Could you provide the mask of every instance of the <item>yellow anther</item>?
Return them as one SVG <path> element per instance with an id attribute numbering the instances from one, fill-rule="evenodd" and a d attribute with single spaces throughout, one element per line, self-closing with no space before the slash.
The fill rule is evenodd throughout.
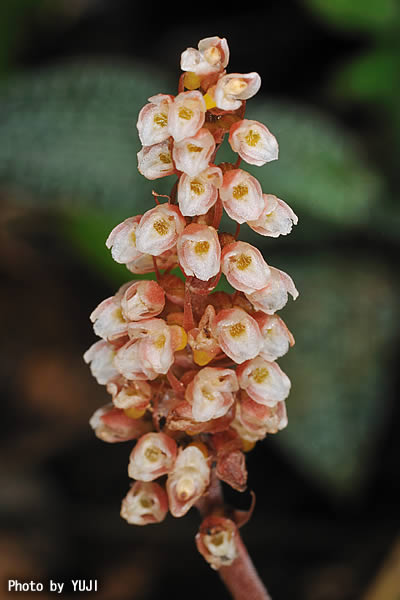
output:
<path id="1" fill-rule="evenodd" d="M 142 409 L 138 409 L 134 407 L 131 407 L 126 409 L 125 408 L 124 412 L 126 416 L 132 419 L 138 419 L 142 417 L 145 413 L 146 412 L 146 408 Z"/>
<path id="2" fill-rule="evenodd" d="M 155 115 L 153 120 L 156 125 L 163 128 L 167 126 L 168 122 L 168 118 L 166 114 L 164 113 L 159 113 Z"/>
<path id="3" fill-rule="evenodd" d="M 182 119 L 187 120 L 191 120 L 194 115 L 194 111 L 189 108 L 183 106 L 183 107 L 180 108 L 178 112 L 178 116 Z"/>
<path id="4" fill-rule="evenodd" d="M 154 500 L 151 498 L 147 496 L 142 496 L 139 501 L 142 508 L 147 509 L 151 509 L 154 504 Z"/>
<path id="5" fill-rule="evenodd" d="M 115 319 L 120 322 L 124 324 L 125 320 L 122 313 L 122 309 L 119 307 L 117 308 L 116 308 L 113 314 Z"/>
<path id="6" fill-rule="evenodd" d="M 257 145 L 260 140 L 261 137 L 259 133 L 250 129 L 248 133 L 245 137 L 245 140 L 248 145 L 254 147 Z"/>
<path id="7" fill-rule="evenodd" d="M 251 375 L 255 382 L 259 384 L 263 383 L 268 376 L 269 376 L 269 372 L 267 368 L 263 367 L 261 368 L 257 368 L 253 371 Z"/>
<path id="8" fill-rule="evenodd" d="M 234 78 L 229 80 L 225 87 L 225 93 L 229 94 L 236 95 L 240 94 L 247 87 L 247 83 L 242 79 L 236 78 Z"/>
<path id="9" fill-rule="evenodd" d="M 238 337 L 245 333 L 246 331 L 246 327 L 243 323 L 239 322 L 230 326 L 229 331 L 231 337 Z"/>
<path id="10" fill-rule="evenodd" d="M 241 199 L 248 194 L 248 187 L 243 184 L 239 184 L 233 188 L 232 193 L 233 197 L 238 200 Z"/>
<path id="11" fill-rule="evenodd" d="M 221 59 L 221 54 L 220 50 L 216 47 L 215 46 L 211 46 L 211 47 L 206 50 L 205 49 L 204 55 L 205 59 L 212 65 L 216 65 Z"/>
<path id="12" fill-rule="evenodd" d="M 210 246 L 210 244 L 208 241 L 204 240 L 205 241 L 200 241 L 196 243 L 194 249 L 196 254 L 201 255 L 207 254 L 209 250 Z"/>
<path id="13" fill-rule="evenodd" d="M 190 184 L 190 186 L 191 190 L 194 194 L 199 195 L 203 194 L 205 191 L 205 187 L 201 181 L 194 179 Z"/>
<path id="14" fill-rule="evenodd" d="M 167 234 L 169 230 L 169 226 L 168 222 L 164 219 L 159 219 L 154 222 L 153 227 L 156 231 L 158 234 L 162 236 Z"/>
<path id="15" fill-rule="evenodd" d="M 162 452 L 161 451 L 160 449 L 154 446 L 150 446 L 145 450 L 144 455 L 146 459 L 153 463 L 158 461 Z"/>
<path id="16" fill-rule="evenodd" d="M 194 153 L 198 153 L 202 151 L 203 149 L 204 148 L 194 145 L 196 144 L 189 143 L 187 146 L 188 151 Z"/>
<path id="17" fill-rule="evenodd" d="M 184 85 L 186 89 L 191 90 L 199 89 L 201 81 L 199 77 L 195 73 L 191 72 L 186 72 L 185 76 L 184 77 Z"/>
<path id="18" fill-rule="evenodd" d="M 194 494 L 195 490 L 195 485 L 192 478 L 188 477 L 182 477 L 178 482 L 176 487 L 176 491 L 178 498 L 182 501 L 189 499 Z"/>
<path id="19" fill-rule="evenodd" d="M 247 255 L 242 254 L 237 258 L 236 262 L 236 266 L 238 269 L 243 271 L 249 267 L 252 262 L 252 258 L 251 257 Z"/>
<path id="20" fill-rule="evenodd" d="M 207 446 L 202 442 L 198 441 L 196 441 L 191 443 L 190 443 L 188 447 L 192 447 L 190 446 L 196 447 L 200 450 L 205 458 L 207 458 L 209 454 Z"/>
<path id="21" fill-rule="evenodd" d="M 169 164 L 172 163 L 171 155 L 169 153 L 165 152 L 164 153 L 160 153 L 159 156 L 160 161 L 165 164 Z"/>
<path id="22" fill-rule="evenodd" d="M 252 450 L 255 446 L 256 442 L 254 442 L 241 438 L 242 446 L 242 448 L 244 452 L 248 452 Z"/>
<path id="23" fill-rule="evenodd" d="M 136 235 L 135 231 L 132 231 L 131 234 L 131 239 L 134 245 L 135 247 L 136 245 Z"/>
<path id="24" fill-rule="evenodd" d="M 194 350 L 193 355 L 193 359 L 196 364 L 200 366 L 204 366 L 210 362 L 213 358 L 213 355 L 206 351 L 200 350 Z"/>
<path id="25" fill-rule="evenodd" d="M 162 335 L 158 336 L 154 343 L 154 344 L 157 349 L 161 349 L 164 348 L 166 340 L 166 338 L 164 334 L 160 334 Z"/>
<path id="26" fill-rule="evenodd" d="M 204 101 L 205 101 L 206 109 L 209 110 L 216 107 L 216 103 L 214 99 L 210 94 L 206 93 L 203 97 Z"/>

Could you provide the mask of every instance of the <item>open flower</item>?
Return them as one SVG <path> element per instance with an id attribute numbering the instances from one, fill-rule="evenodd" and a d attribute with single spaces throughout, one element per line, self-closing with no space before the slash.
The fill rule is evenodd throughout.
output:
<path id="1" fill-rule="evenodd" d="M 210 477 L 210 467 L 207 459 L 199 448 L 195 446 L 189 446 L 184 449 L 180 449 L 172 472 L 169 473 L 167 481 L 167 490 L 170 510 L 173 516 L 180 517 L 184 515 L 204 493 L 209 485 Z"/>
<path id="2" fill-rule="evenodd" d="M 203 96 L 200 91 L 192 90 L 194 91 L 183 92 L 178 95 L 171 106 L 169 113 L 169 132 L 177 143 L 185 138 L 195 136 L 204 123 L 206 108 Z"/>
<path id="3" fill-rule="evenodd" d="M 150 180 L 158 179 L 159 178 L 170 175 L 174 172 L 174 167 L 170 149 L 169 139 L 164 141 L 150 146 L 145 146 L 137 153 L 138 163 L 138 170 L 143 176 Z"/>
<path id="4" fill-rule="evenodd" d="M 232 73 L 221 77 L 218 81 L 213 94 L 216 105 L 219 109 L 232 111 L 240 108 L 242 101 L 253 97 L 258 91 L 261 85 L 261 79 L 258 73 L 253 72 L 246 74 Z"/>
<path id="5" fill-rule="evenodd" d="M 168 499 L 165 491 L 157 482 L 147 482 L 137 481 L 132 486 L 122 502 L 120 515 L 129 523 L 136 525 L 144 525 L 162 522 L 168 511 Z"/>
<path id="6" fill-rule="evenodd" d="M 220 189 L 220 196 L 224 207 L 228 215 L 240 224 L 249 221 L 259 218 L 264 208 L 264 203 L 261 186 L 257 179 L 242 169 L 235 169 L 225 172 L 223 179 L 223 183 Z"/>
<path id="7" fill-rule="evenodd" d="M 200 527 L 199 533 L 196 536 L 196 544 L 199 551 L 212 568 L 216 570 L 222 567 L 231 565 L 238 556 L 238 549 L 239 537 L 236 524 L 231 520 L 227 518 L 213 515 L 204 519 Z"/>
<path id="8" fill-rule="evenodd" d="M 203 422 L 218 418 L 226 414 L 234 402 L 234 397 L 233 393 L 239 389 L 235 372 L 231 369 L 225 369 L 209 367 L 205 367 L 199 371 L 187 388 L 185 396 L 186 400 L 191 404 L 193 419 L 199 422 Z"/>
<path id="9" fill-rule="evenodd" d="M 245 390 L 252 400 L 266 406 L 273 407 L 278 403 L 286 399 L 289 394 L 291 385 L 288 377 L 280 368 L 276 362 L 267 361 L 261 357 L 257 357 L 244 363 L 238 367 L 237 372 L 240 387 Z"/>
<path id="10" fill-rule="evenodd" d="M 293 281 L 289 275 L 282 271 L 273 267 L 269 267 L 270 272 L 270 276 L 265 286 L 251 292 L 244 291 L 246 296 L 256 310 L 259 310 L 268 314 L 273 314 L 278 310 L 282 309 L 286 304 L 288 300 L 288 294 L 291 294 L 295 301 L 299 294 L 295 286 Z"/>
<path id="11" fill-rule="evenodd" d="M 139 113 L 137 127 L 140 140 L 143 146 L 150 146 L 165 141 L 171 135 L 168 128 L 169 112 L 171 103 L 174 101 L 172 95 L 158 94 L 149 98 L 149 103 L 144 106 Z"/>
<path id="12" fill-rule="evenodd" d="M 165 203 L 147 211 L 142 217 L 136 231 L 136 246 L 142 252 L 155 256 L 159 256 L 167 250 L 171 249 L 176 243 L 178 236 L 183 230 L 186 224 L 185 220 L 177 207 L 170 204 Z"/>
<path id="13" fill-rule="evenodd" d="M 111 250 L 112 258 L 118 263 L 125 264 L 143 255 L 136 247 L 136 230 L 142 215 L 135 216 L 125 220 L 114 228 L 109 235 L 106 241 L 106 247 Z"/>
<path id="14" fill-rule="evenodd" d="M 234 361 L 239 364 L 258 355 L 262 346 L 262 337 L 256 320 L 240 308 L 225 309 L 219 312 L 213 320 L 212 325 L 212 332 L 224 353 Z"/>
<path id="15" fill-rule="evenodd" d="M 129 324 L 128 329 L 129 336 L 133 342 L 137 342 L 140 363 L 145 373 L 153 371 L 158 374 L 166 374 L 173 363 L 174 358 L 171 332 L 172 328 L 167 325 L 163 319 L 154 318 L 145 320 L 138 322 L 133 322 Z"/>
<path id="16" fill-rule="evenodd" d="M 177 194 L 178 201 L 181 212 L 184 216 L 193 216 L 205 214 L 215 203 L 218 197 L 218 188 L 222 185 L 223 177 L 221 168 L 211 165 L 196 176 L 190 176 L 183 173 L 179 180 Z"/>
<path id="17" fill-rule="evenodd" d="M 297 225 L 298 219 L 293 211 L 286 203 L 275 196 L 267 194 L 263 194 L 264 208 L 258 219 L 252 221 L 248 221 L 248 224 L 253 230 L 262 235 L 272 237 L 277 237 L 280 235 L 286 235 L 291 232 L 293 224 Z"/>
<path id="18" fill-rule="evenodd" d="M 270 268 L 264 260 L 260 251 L 253 246 L 245 242 L 234 242 L 224 247 L 221 256 L 221 263 L 222 271 L 225 275 L 228 281 L 234 288 L 247 294 L 251 294 L 257 290 L 265 288 L 270 283 Z M 248 299 L 252 302 L 251 298 Z"/>
<path id="19" fill-rule="evenodd" d="M 193 223 L 185 228 L 178 238 L 177 247 L 178 256 L 180 264 L 186 276 L 194 276 L 203 281 L 207 281 L 212 277 L 218 274 L 220 270 L 221 249 L 216 230 L 210 226 Z"/>
<path id="20" fill-rule="evenodd" d="M 279 150 L 277 141 L 274 135 L 268 129 L 265 125 L 253 120 L 244 119 L 234 124 L 230 129 L 229 142 L 234 152 L 238 152 L 239 156 L 248 163 L 258 166 L 262 166 L 268 162 L 278 159 L 278 154 Z"/>
<path id="21" fill-rule="evenodd" d="M 198 50 L 192 48 L 188 48 L 181 54 L 181 70 L 192 72 L 200 76 L 221 71 L 227 66 L 229 59 L 229 50 L 227 42 L 225 38 L 220 38 L 216 36 L 207 38 L 201 40 L 198 45 Z"/>
<path id="22" fill-rule="evenodd" d="M 151 432 L 142 436 L 138 441 L 131 453 L 128 469 L 128 473 L 131 478 L 143 481 L 151 481 L 170 472 L 174 464 L 177 453 L 177 446 L 175 441 L 169 436 L 163 433 L 155 433 Z"/>
<path id="23" fill-rule="evenodd" d="M 293 336 L 282 319 L 276 315 L 270 315 L 258 313 L 255 317 L 257 322 L 263 339 L 263 344 L 259 354 L 266 360 L 269 361 L 274 361 L 287 353 L 289 349 L 289 346 L 293 346 L 295 342 Z"/>
<path id="24" fill-rule="evenodd" d="M 126 290 L 121 300 L 120 306 L 125 319 L 129 321 L 135 321 L 154 317 L 162 312 L 165 305 L 165 296 L 164 291 L 160 285 L 154 281 L 145 281 L 136 282 L 130 285 Z"/>
<path id="25" fill-rule="evenodd" d="M 215 148 L 215 144 L 214 137 L 207 129 L 203 128 L 195 135 L 174 143 L 173 148 L 173 156 L 175 163 L 177 169 L 192 177 L 198 175 L 205 170 L 208 166 Z"/>
<path id="26" fill-rule="evenodd" d="M 113 296 L 102 301 L 90 315 L 90 319 L 94 324 L 94 331 L 96 335 L 110 341 L 113 341 L 127 334 L 127 322 L 122 312 L 121 305 L 121 301 L 117 296 Z"/>
<path id="27" fill-rule="evenodd" d="M 115 349 L 111 344 L 104 340 L 100 340 L 92 345 L 85 353 L 83 357 L 85 362 L 90 365 L 91 372 L 99 384 L 106 384 L 109 380 L 118 375 L 118 371 L 114 363 L 115 357 L 116 356 Z"/>

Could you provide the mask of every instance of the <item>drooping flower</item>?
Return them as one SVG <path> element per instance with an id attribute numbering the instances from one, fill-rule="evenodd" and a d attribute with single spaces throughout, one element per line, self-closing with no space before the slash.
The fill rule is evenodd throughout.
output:
<path id="1" fill-rule="evenodd" d="M 278 403 L 286 399 L 289 394 L 291 384 L 289 379 L 276 362 L 267 361 L 260 356 L 245 362 L 238 367 L 237 374 L 240 387 L 245 390 L 252 400 L 266 406 L 273 407 Z"/>
<path id="2" fill-rule="evenodd" d="M 142 481 L 151 481 L 170 472 L 175 462 L 177 453 L 177 446 L 175 441 L 169 436 L 163 433 L 150 432 L 144 435 L 139 439 L 131 453 L 128 469 L 128 473 L 131 478 Z"/>
<path id="3" fill-rule="evenodd" d="M 227 42 L 225 38 L 220 38 L 215 36 L 207 38 L 201 40 L 198 45 L 198 50 L 191 48 L 186 49 L 181 56 L 181 68 L 183 71 L 192 72 L 198 75 L 206 75 L 210 73 L 217 73 L 222 70 L 227 66 L 229 59 L 229 50 Z"/>
<path id="4" fill-rule="evenodd" d="M 184 449 L 180 449 L 173 469 L 168 475 L 167 484 L 167 490 L 170 510 L 173 516 L 180 517 L 184 515 L 204 493 L 209 485 L 210 477 L 210 468 L 208 459 L 204 456 L 203 452 L 196 446 L 188 446 Z"/>
<path id="5" fill-rule="evenodd" d="M 202 368 L 187 387 L 185 397 L 192 407 L 192 413 L 194 421 L 203 422 L 218 418 L 226 414 L 234 402 L 234 394 L 239 388 L 237 381 L 235 372 L 231 369 L 225 369 L 209 367 Z"/>
<path id="6" fill-rule="evenodd" d="M 112 257 L 117 263 L 126 264 L 142 256 L 142 253 L 137 250 L 136 245 L 136 230 L 142 215 L 135 216 L 125 220 L 114 228 L 109 235 L 106 241 L 106 247 L 111 250 Z"/>
<path id="7" fill-rule="evenodd" d="M 269 284 L 271 276 L 270 268 L 264 260 L 260 251 L 252 245 L 245 242 L 234 242 L 224 247 L 221 256 L 221 268 L 229 283 L 237 290 L 250 294 L 256 291 L 264 288 Z M 248 299 L 254 304 L 250 298 Z"/>
<path id="8" fill-rule="evenodd" d="M 211 326 L 213 334 L 217 340 L 223 352 L 235 362 L 239 364 L 258 355 L 262 346 L 262 337 L 256 320 L 242 309 L 236 307 L 220 311 L 213 320 Z"/>
<path id="9" fill-rule="evenodd" d="M 140 140 L 143 146 L 152 146 L 166 140 L 171 135 L 168 126 L 170 106 L 173 101 L 173 96 L 164 94 L 158 94 L 149 98 L 149 103 L 144 106 L 139 113 L 137 127 Z"/>
<path id="10" fill-rule="evenodd" d="M 166 374 L 173 363 L 174 358 L 171 331 L 171 327 L 167 325 L 163 319 L 153 318 L 137 322 L 130 322 L 128 328 L 128 332 L 132 342 L 136 343 L 138 347 L 139 359 L 144 372 L 153 371 L 158 374 Z"/>
<path id="11" fill-rule="evenodd" d="M 205 214 L 215 203 L 218 197 L 218 189 L 222 185 L 223 177 L 221 168 L 211 165 L 197 175 L 190 176 L 183 173 L 179 180 L 177 194 L 180 211 L 185 216 L 193 216 Z"/>
<path id="12" fill-rule="evenodd" d="M 114 363 L 115 357 L 116 355 L 114 346 L 104 340 L 100 340 L 92 345 L 85 353 L 83 357 L 85 362 L 90 365 L 91 372 L 99 384 L 106 384 L 109 380 L 118 375 L 118 371 Z"/>
<path id="13" fill-rule="evenodd" d="M 256 310 L 259 310 L 268 314 L 273 314 L 277 311 L 282 309 L 286 304 L 288 300 L 288 294 L 291 294 L 294 301 L 299 296 L 298 292 L 291 277 L 288 274 L 273 267 L 269 267 L 270 272 L 270 276 L 265 286 L 251 292 L 243 290 L 246 296 Z M 222 265 L 224 264 L 222 256 Z"/>
<path id="14" fill-rule="evenodd" d="M 188 341 L 193 353 L 193 361 L 200 366 L 204 366 L 210 362 L 220 351 L 220 347 L 216 338 L 212 334 L 211 325 L 216 313 L 214 308 L 210 303 L 206 308 L 199 322 L 198 327 L 189 331 L 188 336 Z"/>
<path id="15" fill-rule="evenodd" d="M 203 281 L 207 281 L 212 277 L 218 274 L 220 270 L 221 249 L 216 230 L 210 226 L 193 223 L 185 228 L 178 238 L 177 247 L 178 256 L 180 264 L 186 276 L 194 276 Z"/>
<path id="16" fill-rule="evenodd" d="M 276 315 L 268 315 L 264 313 L 255 316 L 257 322 L 263 339 L 263 344 L 259 354 L 266 360 L 269 361 L 274 361 L 287 353 L 289 349 L 289 346 L 293 346 L 295 342 L 293 336 L 282 319 Z"/>
<path id="17" fill-rule="evenodd" d="M 263 194 L 264 208 L 258 219 L 252 221 L 248 221 L 248 224 L 253 230 L 262 235 L 272 237 L 277 237 L 280 235 L 286 235 L 291 232 L 293 224 L 297 225 L 298 219 L 294 212 L 286 203 L 275 196 L 267 194 Z"/>
<path id="18" fill-rule="evenodd" d="M 136 231 L 136 246 L 141 252 L 149 254 L 153 256 L 158 256 L 175 246 L 179 234 L 183 231 L 186 224 L 185 220 L 176 206 L 167 203 L 159 205 L 143 214 Z"/>
<path id="19" fill-rule="evenodd" d="M 94 333 L 106 340 L 113 341 L 126 335 L 127 335 L 127 322 L 122 312 L 121 305 L 121 301 L 117 296 L 113 296 L 102 301 L 90 315 L 90 319 L 94 324 Z"/>
<path id="20" fill-rule="evenodd" d="M 204 123 L 206 108 L 203 96 L 199 91 L 194 90 L 180 93 L 175 99 L 173 103 L 170 107 L 169 116 L 169 123 L 168 127 L 170 135 L 174 138 L 175 142 L 179 142 L 186 138 L 190 138 L 196 135 Z"/>
<path id="21" fill-rule="evenodd" d="M 154 281 L 145 281 L 133 282 L 126 290 L 121 300 L 120 305 L 123 317 L 128 321 L 137 321 L 143 319 L 154 317 L 161 313 L 165 305 L 165 296 L 164 291 L 160 285 Z"/>
<path id="22" fill-rule="evenodd" d="M 249 221 L 253 221 L 259 218 L 264 208 L 264 203 L 261 185 L 256 178 L 241 169 L 236 169 L 225 172 L 223 179 L 223 183 L 220 189 L 220 196 L 224 207 L 228 215 L 240 224 Z"/>
<path id="23" fill-rule="evenodd" d="M 238 556 L 238 548 L 239 538 L 236 524 L 231 520 L 227 518 L 213 515 L 204 519 L 200 527 L 199 533 L 196 536 L 196 544 L 199 551 L 214 570 L 217 570 L 222 567 L 230 566 Z"/>
<path id="24" fill-rule="evenodd" d="M 138 163 L 138 170 L 143 176 L 150 180 L 156 179 L 173 174 L 174 170 L 174 166 L 171 154 L 169 140 L 167 139 L 162 142 L 149 146 L 145 146 L 137 153 Z"/>
<path id="25" fill-rule="evenodd" d="M 195 135 L 174 143 L 173 148 L 173 157 L 177 169 L 190 176 L 195 177 L 205 170 L 209 165 L 213 153 L 215 149 L 215 140 L 211 133 L 206 129 L 202 128 Z"/>
<path id="26" fill-rule="evenodd" d="M 129 523 L 136 525 L 146 525 L 163 521 L 168 511 L 168 499 L 165 491 L 157 482 L 148 482 L 136 481 L 132 486 L 122 502 L 120 515 Z"/>
<path id="27" fill-rule="evenodd" d="M 253 72 L 246 74 L 233 73 L 222 76 L 217 83 L 213 94 L 216 105 L 219 109 L 227 110 L 231 111 L 240 108 L 242 101 L 252 97 L 259 91 L 261 84 L 261 79 L 258 73 Z"/>

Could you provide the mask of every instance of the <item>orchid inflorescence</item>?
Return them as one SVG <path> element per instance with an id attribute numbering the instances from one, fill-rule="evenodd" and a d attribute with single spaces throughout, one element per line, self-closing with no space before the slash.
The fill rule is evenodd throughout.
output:
<path id="1" fill-rule="evenodd" d="M 134 481 L 122 503 L 121 516 L 130 523 L 140 525 L 162 521 L 169 510 L 175 518 L 185 515 L 192 506 L 202 507 L 204 519 L 196 539 L 198 548 L 214 569 L 232 564 L 237 555 L 237 523 L 233 512 L 207 501 L 218 478 L 241 492 L 246 488 L 247 475 L 244 454 L 267 435 L 275 433 L 287 426 L 285 400 L 290 392 L 290 380 L 276 362 L 295 343 L 292 335 L 276 312 L 284 307 L 290 293 L 294 299 L 299 295 L 290 276 L 266 263 L 260 251 L 249 243 L 237 240 L 241 223 L 245 223 L 262 236 L 276 237 L 288 234 L 298 219 L 290 207 L 276 196 L 264 193 L 258 180 L 240 167 L 241 160 L 258 167 L 278 158 L 278 143 L 264 124 L 244 118 L 246 101 L 257 93 L 262 82 L 258 73 L 225 73 L 230 53 L 225 39 L 214 37 L 201 40 L 197 49 L 189 48 L 182 53 L 178 96 L 159 94 L 152 96 L 139 113 L 137 128 L 143 147 L 138 154 L 138 169 L 149 180 L 171 175 L 178 177 L 167 200 L 153 192 L 155 206 L 143 214 L 128 218 L 112 230 L 106 242 L 114 260 L 136 275 L 155 272 L 156 280 L 135 280 L 124 284 L 115 295 L 101 302 L 91 315 L 95 333 L 101 338 L 83 355 L 97 381 L 105 386 L 113 401 L 95 412 L 90 422 L 98 438 L 110 443 L 137 440 L 130 456 L 128 474 Z M 216 154 L 227 133 L 232 150 L 239 155 L 235 163 L 215 163 Z M 236 234 L 218 231 L 223 211 L 236 222 Z M 222 272 L 236 292 L 215 291 Z M 178 266 L 181 276 L 170 272 Z"/>

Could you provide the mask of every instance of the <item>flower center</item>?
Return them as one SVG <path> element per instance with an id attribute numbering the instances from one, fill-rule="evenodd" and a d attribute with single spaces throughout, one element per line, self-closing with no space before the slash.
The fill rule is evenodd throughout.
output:
<path id="1" fill-rule="evenodd" d="M 252 377 L 256 383 L 260 384 L 264 382 L 269 375 L 269 372 L 267 368 L 263 367 L 261 368 L 256 368 L 252 373 Z"/>
<path id="2" fill-rule="evenodd" d="M 147 460 L 153 463 L 158 461 L 160 457 L 161 452 L 160 449 L 154 446 L 153 446 L 146 448 L 144 455 Z"/>
<path id="3" fill-rule="evenodd" d="M 163 152 L 165 153 L 160 153 L 159 156 L 160 161 L 165 164 L 169 164 L 172 162 L 170 154 L 167 152 Z"/>
<path id="4" fill-rule="evenodd" d="M 185 120 L 189 120 L 194 116 L 194 112 L 190 109 L 186 107 L 181 107 L 178 112 L 178 114 L 180 118 Z"/>
<path id="5" fill-rule="evenodd" d="M 168 122 L 168 118 L 166 114 L 164 113 L 159 113 L 155 115 L 153 120 L 155 124 L 162 128 L 166 127 Z"/>
<path id="6" fill-rule="evenodd" d="M 195 244 L 195 253 L 199 255 L 203 255 L 208 253 L 210 247 L 210 243 L 207 241 L 200 241 Z"/>
<path id="7" fill-rule="evenodd" d="M 196 144 L 189 143 L 187 146 L 188 151 L 194 153 L 198 153 L 202 151 L 203 149 L 204 148 L 194 145 Z"/>
<path id="8" fill-rule="evenodd" d="M 190 184 L 190 187 L 192 192 L 197 195 L 199 195 L 203 194 L 205 190 L 205 186 L 198 180 L 194 179 Z"/>
<path id="9" fill-rule="evenodd" d="M 154 222 L 153 227 L 160 236 L 163 236 L 167 234 L 169 230 L 169 226 L 168 222 L 164 219 L 159 219 Z"/>
<path id="10" fill-rule="evenodd" d="M 237 337 L 242 335 L 246 331 L 246 327 L 243 323 L 239 322 L 231 326 L 230 325 L 229 332 L 232 338 L 233 337 Z"/>
<path id="11" fill-rule="evenodd" d="M 238 200 L 241 199 L 248 194 L 248 188 L 245 184 L 239 184 L 233 188 L 232 194 L 234 198 Z"/>
<path id="12" fill-rule="evenodd" d="M 258 143 L 261 137 L 259 133 L 250 129 L 246 136 L 245 137 L 246 143 L 250 146 L 255 147 Z"/>
<path id="13" fill-rule="evenodd" d="M 243 271 L 249 267 L 252 262 L 252 258 L 251 257 L 247 255 L 242 254 L 237 258 L 236 263 L 236 265 L 238 269 Z"/>

